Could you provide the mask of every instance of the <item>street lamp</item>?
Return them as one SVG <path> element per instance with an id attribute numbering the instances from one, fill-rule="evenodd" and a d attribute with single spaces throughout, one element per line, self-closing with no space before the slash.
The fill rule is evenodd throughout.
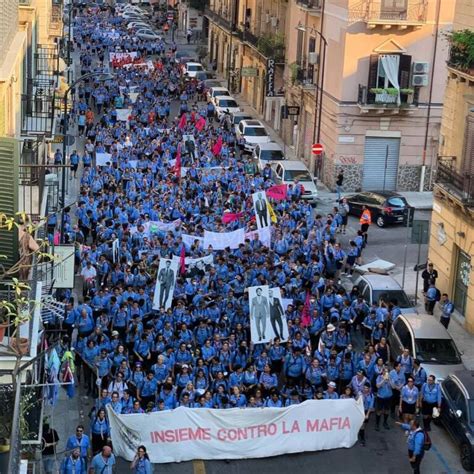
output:
<path id="1" fill-rule="evenodd" d="M 62 180 L 61 199 L 61 218 L 60 229 L 61 241 L 63 244 L 65 240 L 64 229 L 64 218 L 65 196 L 66 181 L 67 149 L 67 137 L 69 117 L 68 116 L 68 96 L 71 90 L 73 90 L 77 85 L 79 83 L 92 77 L 96 77 L 101 76 L 103 81 L 113 78 L 115 75 L 110 73 L 96 72 L 91 73 L 87 73 L 81 76 L 73 82 L 65 92 L 63 99 L 63 107 L 64 109 L 62 130 L 63 134 L 63 152 L 62 150 L 63 158 Z"/>

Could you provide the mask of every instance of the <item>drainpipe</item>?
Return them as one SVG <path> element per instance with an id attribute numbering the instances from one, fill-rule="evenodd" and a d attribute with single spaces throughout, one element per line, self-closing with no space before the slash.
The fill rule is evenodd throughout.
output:
<path id="1" fill-rule="evenodd" d="M 434 40 L 432 62 L 430 80 L 429 99 L 425 127 L 424 143 L 423 147 L 422 158 L 422 165 L 419 191 L 422 192 L 424 191 L 424 186 L 426 174 L 426 161 L 428 138 L 430 118 L 431 116 L 431 108 L 433 89 L 433 83 L 435 67 L 436 63 L 438 40 L 439 29 L 440 13 L 440 0 L 437 0 L 436 7 L 436 18 L 434 30 Z"/>

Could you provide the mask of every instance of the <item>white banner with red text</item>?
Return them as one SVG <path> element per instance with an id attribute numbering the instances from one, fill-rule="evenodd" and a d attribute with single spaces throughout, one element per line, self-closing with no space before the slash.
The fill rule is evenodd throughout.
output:
<path id="1" fill-rule="evenodd" d="M 341 400 L 311 400 L 285 408 L 277 408 L 213 409 L 180 407 L 174 410 L 144 414 L 117 415 L 108 405 L 108 412 L 111 428 L 111 435 L 115 454 L 129 461 L 133 460 L 139 445 L 145 445 L 151 461 L 155 463 L 164 463 L 203 459 L 207 460 L 226 459 L 260 458 L 290 453 L 352 447 L 355 443 L 364 418 L 364 412 L 362 400 L 343 399 Z"/>

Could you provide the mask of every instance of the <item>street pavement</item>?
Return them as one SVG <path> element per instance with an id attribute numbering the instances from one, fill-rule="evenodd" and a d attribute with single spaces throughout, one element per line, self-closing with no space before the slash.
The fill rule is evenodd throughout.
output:
<path id="1" fill-rule="evenodd" d="M 367 431 L 367 444 L 365 448 L 357 444 L 352 448 L 328 451 L 294 454 L 262 459 L 253 459 L 233 461 L 199 461 L 169 464 L 155 466 L 155 473 L 172 474 L 241 474 L 274 474 L 286 472 L 298 472 L 302 474 L 317 472 L 364 474 L 375 473 L 406 473 L 411 472 L 407 457 L 406 440 L 403 431 L 391 421 L 391 429 L 378 432 L 374 432 L 374 419 L 371 419 Z M 391 275 L 401 283 L 403 270 L 405 243 L 407 239 L 407 229 L 402 226 L 396 226 L 380 229 L 373 225 L 369 231 L 369 243 L 364 252 L 364 261 L 369 262 L 379 257 L 397 264 Z M 50 415 L 52 424 L 60 435 L 59 452 L 63 451 L 66 439 L 69 435 L 73 434 L 76 424 L 81 423 L 88 426 L 88 414 L 92 406 L 93 400 L 84 396 L 80 388 L 73 401 L 66 398 L 65 393 L 61 390 L 59 403 L 56 408 L 47 407 L 45 415 Z M 450 474 L 464 472 L 459 461 L 459 450 L 445 431 L 438 427 L 433 427 L 432 437 L 433 447 L 425 456 L 422 466 L 422 472 Z M 408 242 L 406 264 L 406 290 L 409 295 L 414 295 L 416 273 L 412 270 L 418 259 L 418 246 Z M 322 213 L 331 212 L 335 204 L 335 194 L 326 190 L 320 193 L 321 199 L 315 212 Z M 350 216 L 347 234 L 340 236 L 344 246 L 355 236 L 359 227 L 358 219 Z M 185 45 L 182 37 L 178 36 L 178 49 L 193 53 L 198 45 Z M 130 473 L 129 463 L 119 459 L 117 473 Z M 415 219 L 430 219 L 431 212 L 427 210 L 416 210 Z M 76 183 L 71 183 L 68 202 L 75 199 Z M 424 262 L 427 257 L 427 245 L 421 245 L 420 261 Z M 474 345 L 468 336 L 464 344 L 473 352 Z M 176 115 L 178 111 L 178 104 L 174 103 L 171 113 Z M 78 142 L 78 148 L 82 148 L 82 143 Z M 474 353 L 468 355 L 474 360 Z M 458 327 L 458 332 L 464 331 Z"/>

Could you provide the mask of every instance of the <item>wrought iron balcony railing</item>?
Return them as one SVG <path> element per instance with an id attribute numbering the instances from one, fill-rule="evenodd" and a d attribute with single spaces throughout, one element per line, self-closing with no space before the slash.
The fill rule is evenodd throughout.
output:
<path id="1" fill-rule="evenodd" d="M 374 26 L 379 25 L 418 25 L 426 22 L 427 4 L 427 0 L 408 0 L 397 2 L 390 0 L 366 0 L 356 5 L 349 11 L 349 18 L 351 22 L 364 21 L 369 25 Z"/>
<path id="2" fill-rule="evenodd" d="M 465 205 L 469 207 L 474 207 L 474 175 L 459 172 L 455 166 L 455 160 L 446 160 L 440 159 L 438 160 L 435 183 L 457 198 Z"/>
<path id="3" fill-rule="evenodd" d="M 211 10 L 210 8 L 205 8 L 205 16 L 211 21 L 217 24 L 230 32 L 232 29 L 232 24 L 229 17 L 227 13 L 222 10 L 220 11 Z"/>
<path id="4" fill-rule="evenodd" d="M 398 103 L 398 94 L 395 94 L 390 91 L 383 89 L 375 89 L 369 88 L 365 85 L 359 84 L 358 93 L 358 104 L 361 106 L 366 106 L 380 108 L 396 108 L 415 107 L 418 105 L 419 91 L 417 87 L 412 91 L 401 91 L 400 96 L 400 103 Z"/>
<path id="5" fill-rule="evenodd" d="M 21 126 L 22 135 L 43 135 L 48 138 L 51 138 L 54 131 L 55 109 L 55 93 L 54 84 L 49 83 L 41 77 L 40 79 L 28 79 L 27 86 L 27 93 L 22 95 L 21 101 L 22 107 L 22 128 Z"/>

